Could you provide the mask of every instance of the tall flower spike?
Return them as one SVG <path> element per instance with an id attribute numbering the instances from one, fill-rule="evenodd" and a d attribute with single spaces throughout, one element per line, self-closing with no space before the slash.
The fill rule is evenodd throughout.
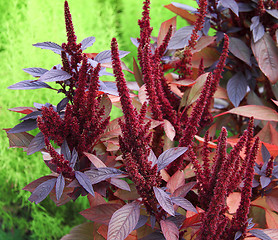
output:
<path id="1" fill-rule="evenodd" d="M 252 191 L 252 187 L 254 175 L 254 167 L 256 156 L 258 151 L 259 143 L 259 138 L 256 138 L 252 147 L 249 153 L 248 162 L 248 163 L 245 176 L 244 186 L 241 193 L 241 200 L 240 205 L 237 210 L 236 214 L 233 218 L 231 223 L 230 234 L 231 238 L 229 239 L 233 239 L 233 237 L 237 231 L 242 231 L 243 235 L 244 238 L 245 234 L 248 223 L 247 223 L 249 211 L 251 200 Z"/>
<path id="2" fill-rule="evenodd" d="M 133 105 L 130 97 L 129 90 L 126 84 L 126 79 L 125 81 L 124 75 L 122 71 L 121 62 L 119 56 L 118 46 L 117 42 L 115 38 L 113 38 L 111 42 L 111 49 L 112 61 L 113 71 L 116 78 L 116 82 L 120 97 L 120 100 L 123 107 L 123 111 L 125 120 L 127 125 L 131 127 L 129 128 L 132 129 L 132 133 L 134 130 L 135 132 L 137 127 L 135 123 L 137 122 L 137 114 L 136 110 Z"/>
<path id="3" fill-rule="evenodd" d="M 76 44 L 76 40 L 77 38 L 75 34 L 73 25 L 72 20 L 71 14 L 69 8 L 68 2 L 66 1 L 65 0 L 64 7 L 64 11 L 66 27 L 67 34 L 68 40 L 68 47 L 74 47 Z"/>

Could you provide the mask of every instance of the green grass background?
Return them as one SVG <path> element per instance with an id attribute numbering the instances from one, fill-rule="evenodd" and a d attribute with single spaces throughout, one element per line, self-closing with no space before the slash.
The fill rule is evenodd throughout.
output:
<path id="1" fill-rule="evenodd" d="M 42 103 L 49 102 L 57 104 L 62 96 L 58 95 L 50 90 L 41 89 L 37 90 L 7 90 L 8 86 L 20 81 L 31 79 L 29 75 L 23 72 L 21 68 L 38 67 L 49 69 L 54 65 L 60 63 L 59 55 L 50 51 L 33 47 L 32 44 L 45 41 L 51 41 L 60 44 L 66 41 L 63 13 L 63 0 L 16 0 L 10 1 L 0 0 L 0 82 L 0 128 L 9 128 L 19 123 L 20 114 L 8 111 L 8 108 L 23 106 L 33 106 L 34 102 Z M 25 185 L 38 178 L 50 173 L 49 169 L 45 166 L 39 153 L 28 156 L 20 149 L 8 149 L 8 140 L 4 131 L 0 131 L 0 240 L 19 239 L 58 239 L 70 231 L 72 227 L 85 221 L 85 219 L 77 213 L 89 207 L 86 197 L 80 198 L 74 203 L 70 202 L 63 206 L 57 207 L 48 198 L 38 205 L 28 202 L 29 193 L 21 190 Z M 136 49 L 130 41 L 130 37 L 138 37 L 139 33 L 137 21 L 141 16 L 142 1 L 138 0 L 68 0 L 78 41 L 89 36 L 96 36 L 96 43 L 85 52 L 98 52 L 109 49 L 112 36 L 117 38 L 121 50 L 132 51 L 125 59 L 126 64 L 132 69 L 132 56 L 136 56 Z M 151 23 L 154 28 L 153 35 L 157 36 L 160 24 L 175 15 L 162 6 L 170 3 L 170 0 L 153 0 L 151 6 Z M 185 21 L 178 19 L 178 27 L 185 26 Z M 127 75 L 128 80 L 133 80 L 131 74 Z M 195 2 L 182 0 L 183 3 Z"/>

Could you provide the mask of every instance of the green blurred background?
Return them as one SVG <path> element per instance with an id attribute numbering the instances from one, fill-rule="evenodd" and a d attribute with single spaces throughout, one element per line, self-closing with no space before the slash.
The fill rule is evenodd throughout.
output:
<path id="1" fill-rule="evenodd" d="M 10 1 L 0 0 L 0 78 L 1 82 L 0 89 L 0 128 L 10 128 L 19 123 L 20 114 L 8 111 L 8 108 L 23 106 L 33 106 L 34 102 L 43 103 L 50 102 L 56 105 L 62 97 L 49 89 L 29 90 L 7 90 L 8 86 L 20 81 L 32 79 L 29 75 L 23 72 L 22 68 L 39 67 L 49 69 L 60 62 L 59 56 L 50 51 L 33 47 L 32 44 L 45 41 L 55 42 L 60 44 L 66 41 L 63 13 L 63 0 L 14 0 Z M 72 227 L 86 221 L 78 212 L 89 207 L 87 199 L 81 197 L 75 203 L 71 202 L 64 206 L 58 207 L 48 198 L 38 205 L 27 201 L 31 193 L 20 190 L 26 185 L 37 178 L 51 173 L 45 165 L 39 152 L 28 157 L 21 149 L 8 149 L 8 141 L 5 132 L 0 130 L 0 240 L 19 239 L 33 239 L 37 240 L 44 239 L 59 239 L 70 231 Z M 136 56 L 136 48 L 130 41 L 130 37 L 139 37 L 139 31 L 137 21 L 141 16 L 142 1 L 138 0 L 68 0 L 78 41 L 90 36 L 96 36 L 96 41 L 92 47 L 88 48 L 85 52 L 98 52 L 109 49 L 111 38 L 116 36 L 121 49 L 132 53 L 124 59 L 128 67 L 132 69 L 132 56 Z M 162 6 L 170 3 L 170 0 L 152 0 L 151 9 L 151 23 L 154 28 L 153 35 L 157 37 L 160 23 L 176 15 Z M 178 18 L 178 28 L 186 24 L 184 20 Z M 195 1 L 181 0 L 181 3 L 191 4 Z M 127 74 L 127 80 L 134 80 L 131 74 Z M 117 116 L 117 112 L 113 112 L 113 116 Z"/>

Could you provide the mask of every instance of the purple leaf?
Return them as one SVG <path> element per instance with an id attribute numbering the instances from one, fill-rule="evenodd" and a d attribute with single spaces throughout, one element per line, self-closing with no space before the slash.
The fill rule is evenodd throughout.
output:
<path id="1" fill-rule="evenodd" d="M 187 210 L 197 213 L 197 211 L 195 207 L 193 206 L 191 202 L 184 198 L 180 197 L 172 197 L 171 199 L 173 203 L 185 209 L 186 210 Z"/>
<path id="2" fill-rule="evenodd" d="M 161 229 L 163 234 L 166 239 L 167 240 L 178 240 L 179 238 L 179 231 L 176 225 L 172 222 L 168 220 L 161 220 L 160 223 Z"/>
<path id="3" fill-rule="evenodd" d="M 67 105 L 67 104 L 69 101 L 70 100 L 66 97 L 67 98 L 63 98 L 57 105 L 57 112 L 59 112 L 63 110 L 64 110 Z"/>
<path id="4" fill-rule="evenodd" d="M 86 38 L 81 41 L 81 49 L 84 50 L 91 46 L 92 46 L 95 41 L 95 37 L 88 37 Z"/>
<path id="5" fill-rule="evenodd" d="M 135 230 L 143 226 L 144 226 L 148 219 L 148 217 L 144 215 L 140 215 L 138 222 L 135 227 L 134 230 Z"/>
<path id="6" fill-rule="evenodd" d="M 41 76 L 49 70 L 42 68 L 38 68 L 34 67 L 36 68 L 24 68 L 23 71 L 33 76 L 34 77 L 39 77 Z"/>
<path id="7" fill-rule="evenodd" d="M 175 160 L 180 156 L 186 152 L 188 148 L 186 147 L 176 147 L 167 150 L 161 154 L 158 158 L 157 164 L 158 168 L 157 172 L 163 169 L 168 165 Z"/>
<path id="8" fill-rule="evenodd" d="M 133 38 L 131 37 L 130 39 L 133 44 L 138 48 L 139 44 L 138 40 L 136 39 L 138 38 Z"/>
<path id="9" fill-rule="evenodd" d="M 56 197 L 58 201 L 59 201 L 59 200 L 61 197 L 62 196 L 65 184 L 65 180 L 62 174 L 62 172 L 58 177 L 56 183 Z"/>
<path id="10" fill-rule="evenodd" d="M 253 39 L 255 43 L 263 37 L 265 32 L 264 27 L 260 22 L 260 20 L 259 16 L 254 16 L 253 18 L 252 16 L 251 22 L 252 20 L 252 24 L 250 26 L 250 30 L 252 31 Z"/>
<path id="11" fill-rule="evenodd" d="M 188 41 L 190 38 L 193 28 L 192 26 L 185 26 L 187 27 L 183 27 L 176 31 L 172 38 L 171 39 L 168 46 L 168 49 L 180 49 L 185 47 L 188 43 Z"/>
<path id="12" fill-rule="evenodd" d="M 249 47 L 241 40 L 238 38 L 230 37 L 229 40 L 229 49 L 232 54 L 246 63 L 250 66 L 251 66 L 251 61 L 250 59 L 251 55 L 251 51 Z"/>
<path id="13" fill-rule="evenodd" d="M 171 216 L 166 219 L 172 222 L 179 228 L 183 223 L 186 218 L 186 216 L 182 215 L 178 215 L 174 216 Z"/>
<path id="14" fill-rule="evenodd" d="M 164 235 L 160 232 L 156 231 L 157 232 L 153 232 L 150 234 L 139 240 L 165 240 L 165 239 Z"/>
<path id="15" fill-rule="evenodd" d="M 19 90 L 28 90 L 33 89 L 48 88 L 52 88 L 49 85 L 43 82 L 41 82 L 37 80 L 26 80 L 19 82 L 12 85 L 8 87 L 8 89 Z"/>
<path id="16" fill-rule="evenodd" d="M 30 119 L 26 120 L 20 123 L 10 130 L 9 129 L 8 133 L 17 133 L 29 131 L 33 130 L 37 128 L 37 121 L 33 119 Z"/>
<path id="17" fill-rule="evenodd" d="M 63 154 L 65 159 L 68 160 L 72 159 L 71 158 L 71 152 L 68 145 L 67 141 L 66 140 L 62 143 L 61 148 L 61 154 Z"/>
<path id="18" fill-rule="evenodd" d="M 157 164 L 158 159 L 157 158 L 154 153 L 152 149 L 151 149 L 148 157 L 148 161 L 152 163 L 152 167 L 156 164 Z"/>
<path id="19" fill-rule="evenodd" d="M 171 2 L 171 4 L 178 8 L 183 9 L 189 11 L 193 12 L 191 11 L 197 11 L 197 9 L 188 5 L 183 4 L 174 2 Z"/>
<path id="20" fill-rule="evenodd" d="M 249 12 L 255 10 L 249 5 L 251 4 L 245 3 L 238 2 L 240 3 L 238 3 L 239 11 L 240 12 Z"/>
<path id="21" fill-rule="evenodd" d="M 127 191 L 131 191 L 130 187 L 126 181 L 119 179 L 115 178 L 111 178 L 111 179 L 110 183 L 119 188 Z"/>
<path id="22" fill-rule="evenodd" d="M 278 19 L 278 10 L 276 9 L 268 9 L 265 11 L 275 18 Z"/>
<path id="23" fill-rule="evenodd" d="M 265 233 L 259 229 L 252 229 L 254 230 L 250 230 L 249 233 L 250 233 L 254 236 L 260 238 L 258 239 L 267 240 L 271 240 L 271 238 Z"/>
<path id="24" fill-rule="evenodd" d="M 227 92 L 230 100 L 236 108 L 237 107 L 238 107 L 241 101 L 244 97 L 246 93 L 247 89 L 247 81 L 245 77 L 242 72 L 237 72 L 233 77 L 229 79 L 227 86 Z"/>
<path id="25" fill-rule="evenodd" d="M 43 82 L 47 82 L 64 81 L 70 79 L 72 76 L 68 73 L 62 70 L 56 69 L 51 69 L 51 70 L 42 75 L 39 79 L 39 81 Z"/>
<path id="26" fill-rule="evenodd" d="M 32 140 L 28 146 L 27 153 L 27 155 L 30 155 L 34 153 L 39 151 L 45 147 L 45 145 L 44 136 L 42 132 L 39 132 Z"/>
<path id="27" fill-rule="evenodd" d="M 175 211 L 174 210 L 172 201 L 169 195 L 161 189 L 156 187 L 153 187 L 153 188 L 156 198 L 163 209 L 168 213 L 173 216 L 175 215 Z"/>
<path id="28" fill-rule="evenodd" d="M 94 196 L 95 195 L 94 192 L 92 185 L 92 184 L 89 177 L 84 173 L 77 171 L 75 171 L 75 176 L 78 181 L 83 188 L 89 193 Z"/>
<path id="29" fill-rule="evenodd" d="M 261 150 L 264 163 L 268 162 L 271 157 L 271 156 L 268 150 L 262 142 L 262 145 Z"/>
<path id="30" fill-rule="evenodd" d="M 235 0 L 221 0 L 219 1 L 222 6 L 226 8 L 228 8 L 232 11 L 238 16 L 240 15 L 238 15 L 239 9 L 237 3 Z"/>
<path id="31" fill-rule="evenodd" d="M 45 199 L 54 187 L 56 182 L 56 178 L 52 178 L 42 183 L 38 186 L 36 188 L 28 199 L 31 202 L 35 202 L 37 204 Z"/>
<path id="32" fill-rule="evenodd" d="M 262 176 L 260 176 L 260 181 L 262 188 L 264 188 L 268 186 L 271 181 L 272 180 L 268 177 Z"/>
<path id="33" fill-rule="evenodd" d="M 133 230 L 137 224 L 140 216 L 140 207 L 139 203 L 135 202 L 132 202 L 132 203 L 124 205 L 123 207 L 118 210 L 113 214 L 109 223 L 108 229 L 107 240 L 124 240 Z"/>
<path id="34" fill-rule="evenodd" d="M 88 171 L 86 171 L 87 177 L 88 175 L 91 180 L 92 184 L 95 184 L 105 180 L 112 177 L 116 177 L 116 176 L 124 174 L 125 173 L 119 170 L 114 168 L 104 167 L 105 168 L 92 169 Z"/>
<path id="35" fill-rule="evenodd" d="M 43 49 L 47 49 L 53 51 L 55 53 L 60 54 L 62 53 L 60 52 L 65 50 L 59 45 L 55 43 L 51 42 L 43 42 L 39 43 L 33 44 L 33 46 Z"/>
<path id="36" fill-rule="evenodd" d="M 151 228 L 154 229 L 156 221 L 156 219 L 154 215 L 150 215 L 150 220 Z"/>
<path id="37" fill-rule="evenodd" d="M 78 154 L 75 148 L 74 148 L 71 154 L 70 165 L 70 167 L 74 168 L 78 158 Z"/>
<path id="38" fill-rule="evenodd" d="M 100 63 L 108 63 L 112 62 L 111 57 L 111 50 L 107 50 L 103 51 L 98 54 L 97 55 L 94 60 Z M 131 52 L 123 51 L 119 51 L 119 57 L 122 58 L 129 54 Z"/>
<path id="39" fill-rule="evenodd" d="M 235 240 L 239 239 L 242 235 L 242 232 L 241 231 L 237 231 L 235 235 L 234 240 Z"/>
<path id="40" fill-rule="evenodd" d="M 37 117 L 42 115 L 41 111 L 35 111 L 31 113 L 20 119 L 21 121 L 31 119 L 37 119 Z"/>

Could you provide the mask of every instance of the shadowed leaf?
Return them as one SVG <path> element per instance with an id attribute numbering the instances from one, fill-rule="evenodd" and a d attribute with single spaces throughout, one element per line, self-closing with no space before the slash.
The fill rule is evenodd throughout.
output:
<path id="1" fill-rule="evenodd" d="M 249 47 L 243 41 L 238 38 L 230 37 L 229 40 L 229 49 L 232 54 L 246 63 L 250 66 L 251 66 L 251 59 L 250 61 L 251 55 L 251 51 Z"/>
<path id="2" fill-rule="evenodd" d="M 94 191 L 92 185 L 92 184 L 89 177 L 84 173 L 77 171 L 75 171 L 75 176 L 78 181 L 85 190 L 89 193 L 94 196 Z"/>
<path id="3" fill-rule="evenodd" d="M 90 208 L 82 211 L 80 213 L 82 216 L 91 221 L 103 224 L 108 225 L 111 218 L 115 211 L 116 211 L 122 207 L 122 205 L 118 204 L 112 204 L 104 203 L 106 204 L 101 204 Z"/>
<path id="4" fill-rule="evenodd" d="M 229 79 L 227 86 L 227 91 L 229 98 L 235 107 L 238 107 L 241 101 L 244 97 L 246 93 L 247 89 L 247 81 L 245 77 L 242 72 L 239 72 L 237 73 Z"/>
<path id="5" fill-rule="evenodd" d="M 25 132 L 17 133 L 11 133 L 7 132 L 11 129 L 4 129 L 6 132 L 9 139 L 9 147 L 12 148 L 27 148 L 31 142 L 34 138 L 34 136 L 30 134 Z"/>
<path id="6" fill-rule="evenodd" d="M 172 222 L 168 220 L 161 220 L 160 223 L 161 229 L 163 234 L 166 239 L 167 240 L 176 240 L 174 239 L 178 240 L 179 238 L 179 231 L 176 225 Z"/>
<path id="7" fill-rule="evenodd" d="M 39 151 L 45 147 L 44 134 L 43 136 L 42 132 L 39 132 L 32 140 L 28 146 L 27 153 L 27 155 L 30 155 L 34 153 Z"/>
<path id="8" fill-rule="evenodd" d="M 56 183 L 56 197 L 58 201 L 59 201 L 63 193 L 63 192 L 65 185 L 65 180 L 62 174 L 62 172 L 58 177 Z"/>
<path id="9" fill-rule="evenodd" d="M 54 179 L 50 179 L 42 183 L 38 186 L 36 188 L 28 199 L 31 202 L 35 202 L 37 204 L 44 200 L 48 195 L 54 187 L 56 182 L 56 178 L 52 178 Z"/>

